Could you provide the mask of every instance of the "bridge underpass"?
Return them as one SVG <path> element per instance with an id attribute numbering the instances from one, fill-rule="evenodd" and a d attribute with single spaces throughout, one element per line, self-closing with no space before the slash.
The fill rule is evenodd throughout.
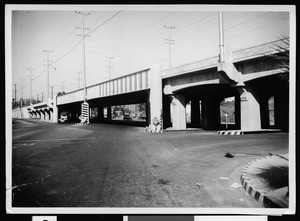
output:
<path id="1" fill-rule="evenodd" d="M 150 93 L 149 89 L 141 91 L 107 97 L 97 98 L 88 100 L 91 115 L 91 123 L 103 123 L 120 124 L 140 126 L 144 126 L 149 125 L 149 93 Z M 123 117 L 118 119 L 113 117 L 113 110 L 115 106 L 123 106 L 124 108 L 129 105 L 134 106 L 132 105 L 143 104 L 145 107 L 145 119 L 141 120 L 137 120 L 133 119 L 129 120 L 124 120 Z M 71 113 L 71 122 L 76 123 L 80 122 L 79 117 L 81 114 L 81 106 L 82 102 L 76 102 L 74 103 L 66 104 L 62 105 L 58 105 L 58 116 L 62 112 L 67 111 Z"/>
<path id="2" fill-rule="evenodd" d="M 166 128 L 170 127 L 178 129 L 195 128 L 202 128 L 206 130 L 241 130 L 241 120 L 243 112 L 241 112 L 241 105 L 250 100 L 250 103 L 244 108 L 244 112 L 250 111 L 253 118 L 248 120 L 254 120 L 259 129 L 280 129 L 288 132 L 289 94 L 288 80 L 284 79 L 282 74 L 278 74 L 255 79 L 246 82 L 247 93 L 253 94 L 250 98 L 245 99 L 243 92 L 240 88 L 227 84 L 211 84 L 188 87 L 178 90 L 171 95 L 164 95 L 163 103 L 164 113 L 164 124 Z M 228 122 L 227 129 L 225 123 Z M 243 123 L 245 124 L 245 118 Z"/>
<path id="3" fill-rule="evenodd" d="M 132 125 L 142 126 L 146 126 L 150 125 L 153 128 L 157 128 L 153 123 L 153 119 L 158 119 L 160 126 L 162 123 L 161 115 L 162 111 L 162 91 L 161 70 L 160 65 L 154 65 L 149 69 L 145 70 L 121 77 L 87 87 L 87 101 L 89 106 L 91 122 L 100 123 L 112 123 Z M 82 113 L 81 106 L 84 99 L 84 89 L 79 89 L 79 90 L 67 93 L 57 97 L 57 112 L 59 117 L 61 112 L 66 111 L 71 112 L 71 122 L 79 122 L 79 117 Z"/>
<path id="4" fill-rule="evenodd" d="M 178 111 L 177 109 L 182 109 L 180 111 L 186 113 L 186 115 L 180 114 L 177 118 L 178 122 L 177 123 L 178 125 L 185 126 L 189 128 L 202 128 L 208 130 L 216 130 L 225 129 L 224 119 L 221 123 L 221 118 L 224 117 L 224 113 L 221 112 L 221 108 L 220 103 L 226 98 L 232 98 L 235 105 L 231 107 L 233 116 L 233 124 L 232 122 L 228 125 L 228 129 L 240 129 L 239 108 L 239 100 L 238 91 L 230 86 L 229 84 L 211 84 L 207 85 L 203 85 L 187 88 L 177 91 L 174 95 L 177 99 L 175 97 L 175 102 L 180 99 L 180 102 L 174 103 L 174 98 L 172 103 L 172 97 L 164 95 L 164 122 L 167 127 L 172 127 L 171 113 Z"/>
<path id="5" fill-rule="evenodd" d="M 134 92 L 107 97 L 92 99 L 88 101 L 90 108 L 94 110 L 97 113 L 92 122 L 99 123 L 123 124 L 128 125 L 143 126 L 143 127 L 150 124 L 149 114 L 149 103 L 150 89 Z M 139 111 L 136 110 L 139 104 L 145 107 L 144 113 L 145 117 L 143 120 L 139 120 L 137 114 Z M 137 116 L 132 118 L 129 120 L 124 120 L 124 112 L 127 112 L 131 114 L 131 116 Z M 118 111 L 113 112 L 116 106 L 123 108 L 122 109 L 121 113 L 117 116 Z M 127 108 L 125 107 L 129 107 L 130 105 L 131 109 Z"/>

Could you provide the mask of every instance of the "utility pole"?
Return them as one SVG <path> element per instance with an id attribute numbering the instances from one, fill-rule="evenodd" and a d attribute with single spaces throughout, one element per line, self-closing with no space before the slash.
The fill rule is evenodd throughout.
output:
<path id="1" fill-rule="evenodd" d="M 106 57 L 109 61 L 109 64 L 106 66 L 109 70 L 109 81 L 111 78 L 111 70 L 113 67 L 111 64 L 111 59 L 114 59 L 114 57 L 110 57 L 106 56 Z"/>
<path id="2" fill-rule="evenodd" d="M 78 83 L 78 87 L 80 90 L 80 84 L 81 78 L 80 73 L 81 75 L 82 71 L 76 71 L 78 74 L 78 79 L 77 77 Z"/>
<path id="3" fill-rule="evenodd" d="M 20 79 L 21 81 L 21 92 L 20 103 L 21 109 L 23 106 L 23 82 L 24 78 Z M 21 119 L 22 117 L 22 110 L 21 112 Z"/>
<path id="4" fill-rule="evenodd" d="M 169 68 L 171 68 L 171 45 L 174 45 L 175 44 L 173 39 L 171 39 L 171 30 L 176 28 L 173 26 L 169 26 L 169 27 L 165 25 L 163 26 L 168 29 L 169 29 L 169 39 L 164 39 L 168 42 L 164 42 L 168 44 L 169 44 Z"/>
<path id="5" fill-rule="evenodd" d="M 42 103 L 44 100 L 44 92 L 41 92 L 42 96 Z"/>
<path id="6" fill-rule="evenodd" d="M 49 53 L 53 52 L 54 51 L 43 50 L 44 53 L 45 51 L 47 55 L 47 59 L 45 60 L 43 60 L 47 62 L 46 67 L 47 65 L 47 86 L 46 95 L 46 99 L 48 100 L 50 96 L 49 95 L 49 70 L 50 66 L 49 61 Z"/>
<path id="7" fill-rule="evenodd" d="M 65 85 L 63 85 L 65 81 L 60 81 L 61 83 L 61 92 L 63 92 L 64 86 Z"/>
<path id="8" fill-rule="evenodd" d="M 23 86 L 24 88 L 23 81 L 26 79 L 23 78 L 19 80 L 21 80 L 21 98 L 19 99 L 23 99 Z M 22 106 L 22 101 L 21 104 Z"/>
<path id="9" fill-rule="evenodd" d="M 39 103 L 39 94 L 37 94 L 37 103 Z"/>
<path id="10" fill-rule="evenodd" d="M 51 98 L 53 101 L 53 90 L 54 86 L 50 86 L 51 88 Z"/>
<path id="11" fill-rule="evenodd" d="M 89 29 L 84 27 L 84 16 L 90 15 L 90 13 L 86 13 L 79 11 L 75 11 L 76 14 L 81 14 L 82 16 L 82 27 L 80 28 L 81 27 L 76 27 L 77 29 L 82 29 L 82 35 L 78 35 L 81 36 L 82 36 L 82 42 L 83 58 L 83 65 L 82 69 L 83 73 L 84 95 L 84 101 L 88 100 L 87 99 L 86 82 L 86 74 L 85 57 L 85 37 L 89 37 L 85 35 L 85 30 L 89 30 Z"/>
<path id="12" fill-rule="evenodd" d="M 32 70 L 35 70 L 31 68 L 28 68 L 26 69 L 30 71 L 30 76 L 29 74 L 30 80 L 30 105 L 32 105 L 32 79 L 33 81 L 32 76 Z"/>
<path id="13" fill-rule="evenodd" d="M 219 59 L 221 63 L 224 62 L 225 62 L 224 51 L 224 34 L 223 17 L 223 12 L 221 11 L 218 12 L 219 24 L 219 43 L 220 55 Z"/>
<path id="14" fill-rule="evenodd" d="M 13 84 L 15 89 L 14 90 L 14 103 L 17 104 L 16 95 L 17 89 L 16 88 L 17 84 Z"/>

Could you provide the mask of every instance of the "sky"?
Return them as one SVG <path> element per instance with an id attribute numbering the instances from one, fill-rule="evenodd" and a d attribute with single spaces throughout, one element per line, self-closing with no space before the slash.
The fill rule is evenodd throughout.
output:
<path id="1" fill-rule="evenodd" d="M 147 10 L 147 7 L 142 10 L 116 8 L 103 10 L 99 7 L 93 10 L 84 10 L 84 26 L 89 29 L 84 32 L 89 35 L 85 38 L 85 57 L 87 86 L 109 80 L 109 71 L 112 79 L 149 68 L 154 63 L 160 63 L 163 70 L 169 69 L 169 46 L 166 42 L 169 37 L 170 26 L 174 27 L 171 31 L 171 38 L 175 44 L 171 46 L 171 66 L 174 67 L 212 57 L 218 56 L 218 10 L 176 10 L 165 8 L 161 10 Z M 62 90 L 68 92 L 83 86 L 83 76 L 82 72 L 83 60 L 82 34 L 82 15 L 75 13 L 74 9 L 58 10 L 40 10 L 27 8 L 25 9 L 12 10 L 11 30 L 12 64 L 12 84 L 17 84 L 17 101 L 21 96 L 21 79 L 23 79 L 23 98 L 29 98 L 29 68 L 33 68 L 32 94 L 34 98 L 41 97 L 42 92 L 46 93 L 47 83 L 46 53 L 42 50 L 52 51 L 48 55 L 51 65 L 49 70 L 50 86 L 54 86 L 54 94 Z M 258 11 L 244 11 L 228 10 L 223 12 L 224 32 L 225 44 L 236 50 L 253 46 L 277 40 L 283 34 L 289 36 L 289 13 L 282 11 L 271 11 L 266 9 Z M 108 69 L 109 61 L 108 57 L 114 57 L 110 60 L 112 68 Z M 77 10 L 81 10 L 80 5 Z"/>

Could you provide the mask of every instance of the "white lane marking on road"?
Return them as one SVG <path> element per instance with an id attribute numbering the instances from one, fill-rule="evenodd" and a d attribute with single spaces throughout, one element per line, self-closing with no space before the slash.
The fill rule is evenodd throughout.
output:
<path id="1" fill-rule="evenodd" d="M 49 139 L 35 140 L 31 140 L 15 141 L 13 139 L 13 142 L 31 142 L 46 141 L 61 141 L 76 140 L 85 140 L 96 139 L 94 138 L 66 138 L 62 139 Z"/>
<path id="2" fill-rule="evenodd" d="M 25 143 L 23 144 L 19 144 L 15 145 L 12 147 L 13 149 L 23 147 L 32 146 L 35 144 L 33 143 Z"/>
<path id="3" fill-rule="evenodd" d="M 31 134 L 38 132 L 36 131 L 32 131 L 30 132 L 16 136 L 13 136 L 14 139 L 18 138 Z"/>
<path id="4" fill-rule="evenodd" d="M 33 124 L 33 123 L 22 120 L 17 119 L 16 121 L 18 121 L 25 124 Z"/>

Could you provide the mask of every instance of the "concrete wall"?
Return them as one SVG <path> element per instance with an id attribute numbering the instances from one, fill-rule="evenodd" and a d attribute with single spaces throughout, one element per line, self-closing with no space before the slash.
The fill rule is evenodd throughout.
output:
<path id="1" fill-rule="evenodd" d="M 24 108 L 19 108 L 12 110 L 12 118 L 30 118 L 30 114 L 28 112 L 27 107 L 22 107 Z"/>

